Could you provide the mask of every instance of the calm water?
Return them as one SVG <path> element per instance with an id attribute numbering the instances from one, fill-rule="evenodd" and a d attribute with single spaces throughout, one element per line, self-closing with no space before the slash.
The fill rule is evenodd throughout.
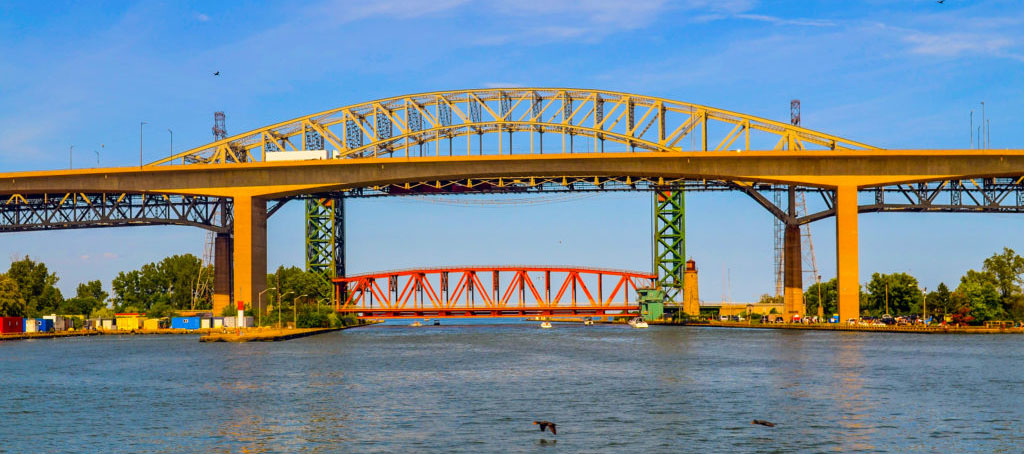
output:
<path id="1" fill-rule="evenodd" d="M 113 336 L 0 343 L 0 451 L 133 452 L 659 452 L 1022 452 L 1024 439 L 1020 424 L 1024 417 L 1024 336 L 912 335 L 659 327 L 643 330 L 606 326 L 557 325 L 551 331 L 526 324 L 428 327 L 381 326 L 346 331 L 280 343 L 199 344 L 194 336 Z M 530 422 L 536 418 L 558 422 L 559 435 L 541 434 Z M 748 424 L 754 418 L 779 423 L 775 429 Z"/>

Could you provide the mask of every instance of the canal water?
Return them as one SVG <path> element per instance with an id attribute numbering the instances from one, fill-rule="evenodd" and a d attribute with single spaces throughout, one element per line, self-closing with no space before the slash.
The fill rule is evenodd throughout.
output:
<path id="1" fill-rule="evenodd" d="M 439 327 L 374 326 L 278 343 L 200 344 L 194 336 L 101 336 L 71 339 L 0 342 L 0 452 L 528 452 L 1021 452 L 1024 441 L 1024 338 L 1012 335 L 930 335 L 654 327 L 641 331 L 622 326 L 559 325 L 544 331 L 534 323 Z M 540 433 L 532 420 L 556 421 L 559 434 Z M 775 428 L 749 424 L 755 418 L 777 423 Z"/>

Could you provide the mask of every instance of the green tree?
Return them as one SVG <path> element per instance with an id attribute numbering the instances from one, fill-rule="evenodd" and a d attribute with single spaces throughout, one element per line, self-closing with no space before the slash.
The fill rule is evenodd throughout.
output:
<path id="1" fill-rule="evenodd" d="M 143 265 L 140 269 L 119 273 L 112 282 L 113 302 L 118 311 L 147 311 L 156 303 L 164 302 L 174 309 L 201 309 L 213 307 L 210 292 L 198 296 L 194 302 L 193 297 L 198 288 L 212 288 L 212 267 L 207 267 L 202 274 L 202 281 L 200 281 L 200 270 L 203 266 L 200 259 L 190 254 L 169 256 L 159 262 Z"/>
<path id="2" fill-rule="evenodd" d="M 874 273 L 867 286 L 867 292 L 866 305 L 861 309 L 871 315 L 880 315 L 886 312 L 886 304 L 890 314 L 904 315 L 921 312 L 921 305 L 923 301 L 923 295 L 916 278 L 906 273 L 900 273 L 886 274 Z"/>
<path id="3" fill-rule="evenodd" d="M 1024 272 L 1024 258 L 1016 254 L 1013 249 L 1004 247 L 1002 253 L 998 253 L 984 260 L 983 271 L 990 273 L 994 276 L 996 284 L 999 290 L 1001 297 L 1005 300 L 1013 296 L 1020 295 L 1022 290 L 1021 285 Z"/>
<path id="4" fill-rule="evenodd" d="M 955 311 L 954 302 L 952 295 L 945 283 L 940 283 L 938 287 L 935 291 L 929 292 L 926 298 L 927 302 L 927 307 L 928 313 L 940 318 Z"/>
<path id="5" fill-rule="evenodd" d="M 967 271 L 965 275 L 961 277 L 961 282 L 955 293 L 959 295 L 953 298 L 958 302 L 958 313 L 962 309 L 969 310 L 966 314 L 972 317 L 974 322 L 981 322 L 1003 318 L 1007 315 L 1003 309 L 1001 297 L 999 291 L 999 284 L 997 276 L 993 273 L 986 271 L 979 272 L 972 269 Z"/>
<path id="6" fill-rule="evenodd" d="M 767 293 L 761 295 L 758 302 L 760 304 L 784 304 L 784 297 L 781 295 L 773 296 Z"/>
<path id="7" fill-rule="evenodd" d="M 59 279 L 55 274 L 49 272 L 45 264 L 31 260 L 27 255 L 24 259 L 12 262 L 6 275 L 15 280 L 27 307 L 27 316 L 55 313 L 63 298 L 60 291 L 55 286 Z"/>
<path id="8" fill-rule="evenodd" d="M 834 278 L 826 282 L 812 284 L 804 293 L 804 298 L 807 314 L 813 315 L 817 315 L 819 300 L 818 302 L 819 288 L 823 307 L 823 314 L 827 317 L 834 313 L 838 313 L 838 308 L 837 304 L 838 298 L 838 280 Z"/>
<path id="9" fill-rule="evenodd" d="M 284 303 L 290 308 L 295 298 L 305 295 L 300 302 L 301 305 L 315 305 L 318 300 L 334 296 L 332 284 L 315 273 L 303 271 L 302 269 L 293 266 L 289 267 L 280 266 L 274 273 L 267 276 L 268 286 L 278 287 L 275 291 L 268 292 L 269 300 L 276 300 L 277 295 L 281 295 Z M 293 292 L 286 297 L 282 295 Z"/>
<path id="10" fill-rule="evenodd" d="M 19 288 L 16 280 L 4 274 L 0 276 L 0 316 L 11 317 L 24 317 L 29 314 L 27 304 Z"/>
<path id="11" fill-rule="evenodd" d="M 61 303 L 58 310 L 62 314 L 70 314 L 87 316 L 96 309 L 105 306 L 108 295 L 102 288 L 102 283 L 98 280 L 77 285 L 76 297 L 65 300 Z"/>

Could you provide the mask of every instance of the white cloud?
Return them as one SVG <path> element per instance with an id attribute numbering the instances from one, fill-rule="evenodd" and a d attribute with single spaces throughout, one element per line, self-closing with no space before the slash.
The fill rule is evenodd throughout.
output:
<path id="1" fill-rule="evenodd" d="M 998 36 L 969 33 L 934 34 L 921 32 L 911 32 L 903 37 L 903 40 L 911 45 L 909 51 L 916 54 L 949 57 L 956 57 L 964 55 L 982 55 L 1009 58 L 1024 61 L 1024 56 L 1011 52 L 1018 43 L 1005 35 Z"/>
<path id="2" fill-rule="evenodd" d="M 203 22 L 207 22 L 210 20 L 210 16 L 206 14 L 202 13 L 197 13 L 195 17 L 198 21 Z"/>
<path id="3" fill-rule="evenodd" d="M 767 22 L 778 25 L 791 25 L 804 26 L 823 27 L 836 26 L 835 22 L 829 20 L 798 18 L 784 18 L 775 16 L 755 14 L 737 14 L 733 16 L 742 19 Z"/>

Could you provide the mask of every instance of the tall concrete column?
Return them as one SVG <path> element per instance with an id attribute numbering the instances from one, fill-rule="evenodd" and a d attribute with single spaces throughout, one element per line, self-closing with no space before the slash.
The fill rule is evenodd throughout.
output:
<path id="1" fill-rule="evenodd" d="M 784 310 L 788 322 L 793 315 L 804 315 L 805 310 L 803 299 L 802 276 L 802 256 L 800 232 L 799 225 L 787 223 L 784 232 L 783 268 L 784 294 Z M 796 193 L 794 185 L 788 187 L 788 213 L 791 220 L 797 216 L 796 206 Z"/>
<path id="2" fill-rule="evenodd" d="M 267 262 L 266 199 L 244 195 L 233 197 L 234 219 L 233 250 L 233 283 L 235 300 L 250 303 L 255 307 L 259 306 L 258 296 L 266 287 Z M 264 311 L 262 305 L 259 310 Z"/>
<path id="3" fill-rule="evenodd" d="M 836 245 L 838 289 L 838 309 L 841 322 L 859 317 L 859 264 L 857 187 L 852 185 L 838 186 L 836 194 Z"/>
<path id="4" fill-rule="evenodd" d="M 233 285 L 232 280 L 232 239 L 231 234 L 225 233 L 218 233 L 215 239 L 214 248 L 214 281 L 213 310 L 214 314 L 221 314 L 224 308 L 232 305 L 232 289 Z"/>
<path id="5" fill-rule="evenodd" d="M 784 239 L 784 309 L 788 321 L 794 314 L 803 315 L 805 311 L 803 298 L 802 271 L 802 257 L 800 231 L 799 225 L 786 225 Z"/>

